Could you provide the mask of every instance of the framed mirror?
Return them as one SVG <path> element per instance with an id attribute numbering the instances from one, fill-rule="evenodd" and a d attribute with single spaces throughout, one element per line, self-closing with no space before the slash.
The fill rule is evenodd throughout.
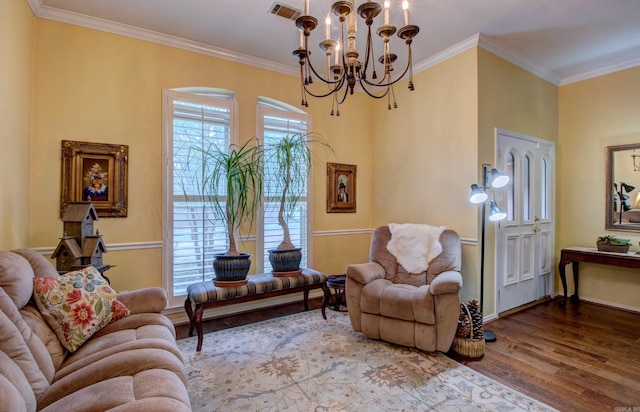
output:
<path id="1" fill-rule="evenodd" d="M 620 231 L 635 231 L 640 232 L 640 144 L 628 144 L 630 145 L 607 146 L 606 171 L 606 229 Z"/>

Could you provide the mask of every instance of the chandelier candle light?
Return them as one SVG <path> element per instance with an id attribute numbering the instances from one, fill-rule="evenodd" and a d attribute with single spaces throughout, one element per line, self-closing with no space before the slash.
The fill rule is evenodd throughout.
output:
<path id="1" fill-rule="evenodd" d="M 330 12 L 325 17 L 325 39 L 319 43 L 319 47 L 326 53 L 326 75 L 322 77 L 310 61 L 309 36 L 318 24 L 318 20 L 309 13 L 309 0 L 304 1 L 304 14 L 296 20 L 296 25 L 300 31 L 300 47 L 292 52 L 299 59 L 302 101 L 302 106 L 308 107 L 307 95 L 320 98 L 329 97 L 333 98 L 331 115 L 340 115 L 339 106 L 345 101 L 348 94 L 353 94 L 354 88 L 357 82 L 368 96 L 378 99 L 386 97 L 388 101 L 388 109 L 397 107 L 392 86 L 408 74 L 408 89 L 414 90 L 412 71 L 412 60 L 411 45 L 413 38 L 419 33 L 419 26 L 410 25 L 408 0 L 401 1 L 404 14 L 404 26 L 397 30 L 395 26 L 389 24 L 390 0 L 384 2 L 384 24 L 376 29 L 376 34 L 382 38 L 383 46 L 382 56 L 377 59 L 382 66 L 382 77 L 379 81 L 373 49 L 372 27 L 374 19 L 382 12 L 383 6 L 373 1 L 365 1 L 356 10 L 354 0 L 334 2 Z M 407 47 L 407 64 L 401 74 L 393 80 L 392 73 L 397 56 L 391 52 L 389 40 L 397 32 L 398 37 L 404 40 Z M 358 60 L 359 54 L 356 48 L 356 34 L 357 30 L 356 13 L 365 20 L 367 27 L 367 39 L 364 63 Z M 340 24 L 340 36 L 338 40 L 331 38 L 331 13 L 338 17 Z M 327 87 L 327 91 L 315 92 L 310 90 L 310 85 L 314 82 L 314 78 Z"/>

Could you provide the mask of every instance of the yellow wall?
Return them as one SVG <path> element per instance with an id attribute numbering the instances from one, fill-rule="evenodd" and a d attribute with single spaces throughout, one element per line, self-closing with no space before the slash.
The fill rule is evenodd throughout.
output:
<path id="1" fill-rule="evenodd" d="M 0 250 L 29 246 L 29 220 L 30 194 L 34 187 L 30 179 L 30 148 L 29 141 L 32 86 L 34 28 L 36 19 L 26 1 L 1 1 L 0 6 L 0 87 L 2 93 L 0 100 L 0 147 L 2 159 L 0 161 L 0 223 Z M 38 183 L 37 187 L 48 185 L 46 181 Z"/>
<path id="2" fill-rule="evenodd" d="M 632 251 L 638 251 L 639 233 L 605 231 L 605 153 L 607 145 L 640 144 L 640 66 L 622 71 L 560 87 L 560 142 L 558 154 L 561 178 L 557 179 L 558 236 L 556 245 L 559 252 L 562 247 L 575 246 L 595 247 L 596 237 L 610 234 L 632 239 Z M 640 308 L 640 279 L 636 270 L 585 264 L 580 264 L 580 296 L 596 301 L 616 304 L 636 309 Z M 570 295 L 574 290 L 570 266 L 567 271 Z M 628 183 L 640 188 L 640 172 L 636 172 L 636 180 Z"/>
<path id="3" fill-rule="evenodd" d="M 558 88 L 554 85 L 507 61 L 483 49 L 478 50 L 478 85 L 479 89 L 478 112 L 478 142 L 479 148 L 477 161 L 475 164 L 477 176 L 475 182 L 482 182 L 481 164 L 495 164 L 495 127 L 551 141 L 558 143 Z M 486 243 L 484 297 L 483 307 L 485 316 L 495 315 L 495 265 L 492 257 L 496 253 L 494 249 L 495 239 L 495 225 L 486 224 Z M 476 249 L 476 259 L 480 260 L 480 251 Z M 481 221 L 478 216 L 478 228 Z M 560 160 L 556 158 L 556 166 Z"/>
<path id="4" fill-rule="evenodd" d="M 129 212 L 127 218 L 102 218 L 95 224 L 108 244 L 161 242 L 162 207 L 161 178 L 161 97 L 163 89 L 193 86 L 230 89 L 236 92 L 239 110 L 239 137 L 244 140 L 256 134 L 256 107 L 258 96 L 264 96 L 294 105 L 300 102 L 298 78 L 178 49 L 49 20 L 37 19 L 35 52 L 32 167 L 33 181 L 46 181 L 31 202 L 33 224 L 30 238 L 32 247 L 55 247 L 62 232 L 58 206 L 60 194 L 60 141 L 64 139 L 129 145 Z M 308 112 L 313 114 L 313 129 L 327 139 L 337 153 L 335 158 L 322 159 L 314 170 L 314 230 L 319 231 L 368 227 L 370 220 L 371 181 L 366 172 L 358 177 L 358 213 L 344 216 L 325 213 L 326 161 L 357 164 L 365 170 L 370 168 L 370 128 L 365 126 L 370 102 L 358 93 L 350 98 L 340 118 L 329 117 L 330 103 L 325 100 L 311 100 Z M 110 251 L 104 261 L 117 266 L 107 273 L 118 290 L 161 284 L 161 252 L 160 248 L 134 250 Z M 366 259 L 369 239 L 365 236 L 337 234 L 320 238 L 314 252 L 314 268 L 328 273 L 341 272 L 353 256 L 342 254 L 327 257 L 327 251 L 336 246 Z M 254 244 L 239 245 L 252 251 Z"/>
<path id="5" fill-rule="evenodd" d="M 374 168 L 372 173 L 375 190 L 373 201 L 375 226 L 391 223 L 424 223 L 434 225 L 443 225 L 458 232 L 462 238 L 476 238 L 476 211 L 468 201 L 469 185 L 476 180 L 478 111 L 477 110 L 477 49 L 473 48 L 415 75 L 414 81 L 415 91 L 408 91 L 405 81 L 400 83 L 395 88 L 398 109 L 388 111 L 386 102 L 374 105 Z M 463 269 L 464 283 L 463 296 L 472 296 L 477 281 L 471 273 L 476 273 L 477 264 L 470 253 L 475 247 L 464 245 L 463 250 Z"/>

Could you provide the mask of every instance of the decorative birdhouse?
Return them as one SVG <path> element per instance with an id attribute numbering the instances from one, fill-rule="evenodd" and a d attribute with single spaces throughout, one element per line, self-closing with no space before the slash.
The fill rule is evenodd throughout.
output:
<path id="1" fill-rule="evenodd" d="M 102 254 L 107 252 L 106 247 L 99 232 L 94 233 L 94 221 L 98 220 L 98 216 L 92 202 L 70 202 L 62 219 L 64 233 L 57 247 L 50 258 L 56 259 L 56 266 L 58 271 L 63 273 L 68 271 L 75 270 L 92 265 L 99 269 L 105 270 L 102 258 Z"/>

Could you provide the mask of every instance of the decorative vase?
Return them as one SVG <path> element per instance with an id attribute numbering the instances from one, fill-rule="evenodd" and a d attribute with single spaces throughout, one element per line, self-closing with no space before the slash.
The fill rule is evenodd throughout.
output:
<path id="1" fill-rule="evenodd" d="M 251 265 L 251 254 L 242 253 L 238 256 L 232 256 L 224 254 L 215 254 L 213 266 L 216 277 L 213 281 L 216 286 L 237 286 L 246 284 L 247 282 L 246 278 Z"/>
<path id="2" fill-rule="evenodd" d="M 269 250 L 269 259 L 275 276 L 279 274 L 283 275 L 287 274 L 291 276 L 300 275 L 300 268 L 299 268 L 302 257 L 301 248 L 295 248 L 283 250 L 273 249 Z"/>

